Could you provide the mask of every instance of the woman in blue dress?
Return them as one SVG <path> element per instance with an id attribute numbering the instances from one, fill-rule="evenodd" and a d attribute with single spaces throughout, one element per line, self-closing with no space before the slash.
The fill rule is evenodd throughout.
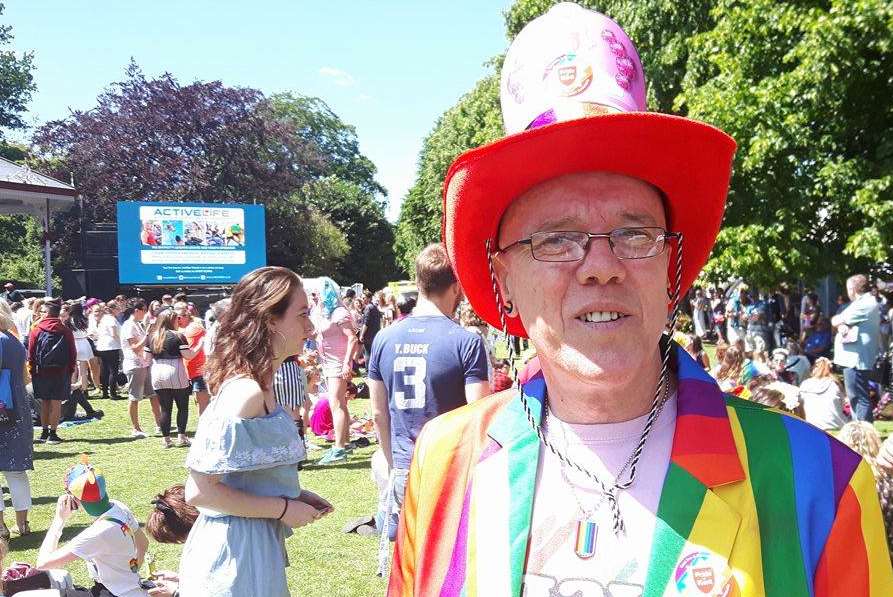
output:
<path id="1" fill-rule="evenodd" d="M 15 335 L 16 329 L 11 310 L 4 301 L 0 298 L 0 370 L 8 370 L 11 393 L 15 416 L 15 424 L 0 427 L 0 470 L 10 491 L 18 535 L 26 535 L 30 533 L 28 514 L 32 504 L 31 490 L 27 471 L 33 470 L 33 429 L 30 403 L 26 393 L 24 379 L 26 352 L 24 347 Z M 10 533 L 4 518 L 4 504 L 0 493 L 0 539 L 9 539 Z"/>
<path id="2" fill-rule="evenodd" d="M 183 597 L 289 596 L 284 568 L 289 565 L 284 542 L 294 528 L 305 526 L 333 511 L 331 503 L 298 486 L 298 464 L 304 457 L 304 447 L 292 418 L 276 403 L 273 386 L 274 373 L 285 358 L 300 351 L 305 339 L 313 333 L 306 296 L 299 276 L 286 268 L 264 267 L 247 274 L 233 290 L 230 306 L 219 322 L 215 348 L 205 368 L 214 398 L 199 421 L 198 431 L 185 463 L 189 471 L 185 489 L 187 501 L 199 508 L 199 516 L 188 537 L 181 557 L 179 594 Z"/>

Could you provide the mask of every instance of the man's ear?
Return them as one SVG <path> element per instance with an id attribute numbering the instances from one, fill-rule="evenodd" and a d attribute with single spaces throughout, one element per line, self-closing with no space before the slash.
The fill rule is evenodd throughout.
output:
<path id="1" fill-rule="evenodd" d="M 502 255 L 498 255 L 492 258 L 496 280 L 501 300 L 500 309 L 505 309 L 506 305 L 513 301 L 507 265 L 502 258 Z M 509 317 L 518 317 L 518 310 L 515 308 L 505 314 Z"/>

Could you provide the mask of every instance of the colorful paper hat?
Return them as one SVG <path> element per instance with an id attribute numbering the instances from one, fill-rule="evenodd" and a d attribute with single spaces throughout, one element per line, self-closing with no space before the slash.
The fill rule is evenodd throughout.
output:
<path id="1" fill-rule="evenodd" d="M 82 455 L 80 463 L 69 469 L 65 477 L 65 485 L 66 491 L 76 498 L 83 506 L 85 511 L 92 516 L 98 516 L 107 511 L 110 505 L 104 476 L 90 464 L 86 455 Z"/>
<path id="2" fill-rule="evenodd" d="M 596 171 L 613 172 L 646 181 L 664 192 L 669 230 L 684 233 L 682 297 L 706 262 L 720 228 L 736 145 L 733 139 L 715 127 L 686 118 L 646 111 L 645 76 L 636 48 L 620 26 L 606 16 L 571 3 L 560 3 L 527 25 L 512 42 L 503 65 L 500 91 L 506 138 L 461 154 L 447 172 L 444 187 L 443 239 L 459 281 L 475 312 L 491 325 L 500 327 L 499 309 L 490 274 L 487 244 L 495 252 L 500 220 L 515 199 L 538 184 L 563 175 Z M 520 318 L 509 318 L 507 322 L 511 334 L 527 336 Z"/>

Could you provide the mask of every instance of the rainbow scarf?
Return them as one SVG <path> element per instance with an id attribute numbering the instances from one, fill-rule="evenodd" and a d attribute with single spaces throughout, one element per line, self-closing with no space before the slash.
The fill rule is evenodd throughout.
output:
<path id="1" fill-rule="evenodd" d="M 859 456 L 825 433 L 796 418 L 721 393 L 715 382 L 677 345 L 674 360 L 678 379 L 676 427 L 670 462 L 660 501 L 645 591 L 647 597 L 684 594 L 873 597 L 893 596 L 893 576 L 872 472 Z M 540 444 L 527 420 L 517 392 L 508 391 L 444 415 L 428 424 L 418 439 L 403 506 L 388 594 L 392 597 L 425 596 L 520 596 L 528 545 Z M 537 419 L 541 416 L 546 384 L 540 372 L 523 386 Z"/>

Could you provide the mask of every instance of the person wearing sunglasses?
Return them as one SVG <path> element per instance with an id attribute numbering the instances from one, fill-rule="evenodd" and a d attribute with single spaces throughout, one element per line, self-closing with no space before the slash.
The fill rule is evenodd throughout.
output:
<path id="1" fill-rule="evenodd" d="M 516 35 L 501 67 L 500 100 L 507 137 L 460 155 L 446 173 L 442 239 L 470 306 L 488 323 L 510 336 L 530 338 L 540 363 L 522 386 L 462 407 L 427 423 L 417 438 L 404 499 L 388 593 L 390 597 L 417 595 L 736 595 L 744 597 L 771 595 L 890 595 L 893 579 L 871 469 L 854 453 L 829 436 L 794 417 L 728 396 L 674 339 L 677 308 L 708 259 L 721 225 L 736 142 L 721 130 L 691 119 L 647 111 L 644 71 L 632 41 L 614 20 L 573 3 L 558 3 Z"/>

